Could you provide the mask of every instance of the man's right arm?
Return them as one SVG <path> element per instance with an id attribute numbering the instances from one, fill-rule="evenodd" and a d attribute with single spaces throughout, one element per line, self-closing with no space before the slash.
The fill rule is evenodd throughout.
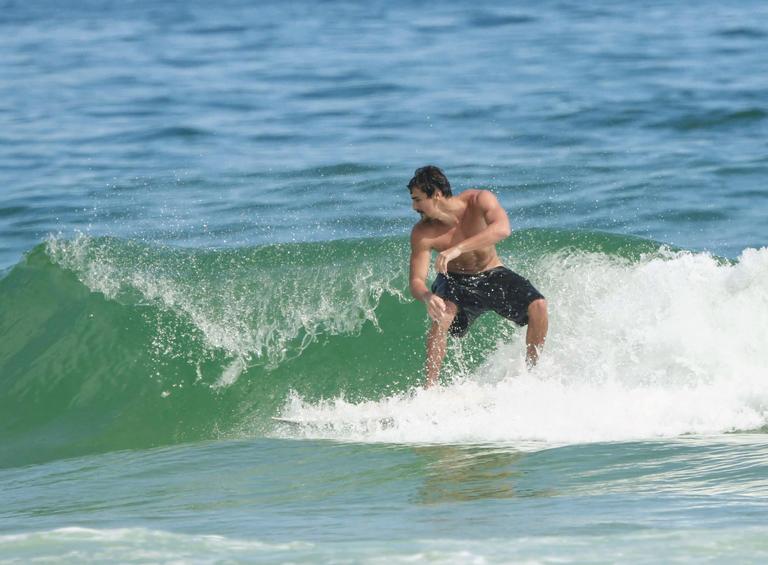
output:
<path id="1" fill-rule="evenodd" d="M 439 320 L 442 315 L 445 311 L 445 305 L 443 300 L 438 296 L 429 291 L 426 282 L 431 257 L 430 248 L 427 242 L 418 233 L 415 227 L 411 235 L 410 275 L 409 280 L 410 292 L 415 299 L 425 303 L 429 316 L 435 321 Z"/>
<path id="2" fill-rule="evenodd" d="M 418 236 L 415 228 L 411 235 L 410 275 L 409 280 L 410 292 L 415 299 L 423 302 L 428 297 L 429 293 L 426 283 L 430 259 L 430 250 L 422 238 Z"/>

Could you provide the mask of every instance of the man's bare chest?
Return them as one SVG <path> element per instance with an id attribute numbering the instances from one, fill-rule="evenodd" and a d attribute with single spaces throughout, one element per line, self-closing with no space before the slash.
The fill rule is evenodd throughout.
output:
<path id="1" fill-rule="evenodd" d="M 466 218 L 456 226 L 443 228 L 435 231 L 430 239 L 430 246 L 439 251 L 444 251 L 481 232 L 487 225 L 482 217 L 480 218 Z"/>

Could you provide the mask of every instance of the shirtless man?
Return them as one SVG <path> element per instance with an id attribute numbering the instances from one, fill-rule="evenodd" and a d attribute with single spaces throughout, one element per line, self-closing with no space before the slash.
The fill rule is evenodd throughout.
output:
<path id="1" fill-rule="evenodd" d="M 414 209 L 422 217 L 411 232 L 410 291 L 414 298 L 425 303 L 432 322 L 427 338 L 426 387 L 437 384 L 440 370 L 446 352 L 447 336 L 463 337 L 471 324 L 481 313 L 492 310 L 521 326 L 528 324 L 526 360 L 529 367 L 535 365 L 544 343 L 548 327 L 547 305 L 544 296 L 526 279 L 503 266 L 494 245 L 510 235 L 509 218 L 494 195 L 487 190 L 467 190 L 453 197 L 450 184 L 441 170 L 434 166 L 426 166 L 416 170 L 408 185 Z M 435 262 L 436 278 L 430 290 L 426 284 L 432 249 L 438 252 Z"/>

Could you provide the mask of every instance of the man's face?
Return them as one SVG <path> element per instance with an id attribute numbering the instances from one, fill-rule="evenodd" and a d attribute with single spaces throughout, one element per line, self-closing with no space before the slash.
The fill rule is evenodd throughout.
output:
<path id="1" fill-rule="evenodd" d="M 435 216 L 436 208 L 435 198 L 438 194 L 437 190 L 431 199 L 419 188 L 415 188 L 411 191 L 412 207 L 422 218 L 432 218 Z"/>

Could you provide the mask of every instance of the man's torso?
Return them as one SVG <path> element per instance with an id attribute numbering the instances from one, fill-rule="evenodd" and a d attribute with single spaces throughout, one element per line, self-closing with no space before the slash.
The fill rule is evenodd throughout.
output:
<path id="1" fill-rule="evenodd" d="M 460 244 L 464 240 L 477 234 L 484 230 L 488 226 L 482 210 L 476 201 L 481 190 L 467 190 L 452 198 L 458 199 L 466 204 L 466 208 L 457 225 L 451 226 L 435 221 L 422 221 L 417 226 L 419 234 L 430 247 L 440 252 Z M 497 267 L 502 264 L 497 255 L 495 246 L 491 246 L 464 253 L 449 263 L 448 268 L 449 272 L 464 273 L 476 273 Z"/>

